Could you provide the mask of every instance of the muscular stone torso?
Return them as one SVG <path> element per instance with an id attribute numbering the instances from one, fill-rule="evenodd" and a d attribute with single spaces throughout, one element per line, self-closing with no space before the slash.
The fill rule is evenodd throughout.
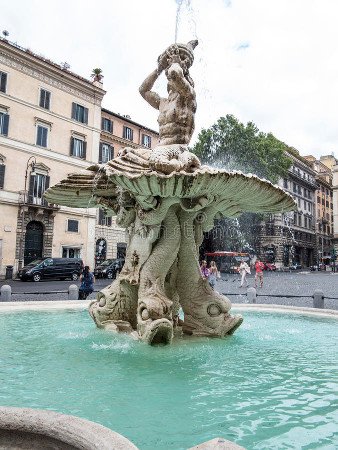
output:
<path id="1" fill-rule="evenodd" d="M 181 144 L 187 144 L 189 143 L 194 130 L 194 116 L 196 109 L 196 102 L 194 93 L 193 92 L 187 96 L 182 95 L 177 93 L 169 95 L 168 99 L 162 98 L 160 102 L 159 109 L 160 113 L 158 118 L 160 139 L 160 145 Z"/>

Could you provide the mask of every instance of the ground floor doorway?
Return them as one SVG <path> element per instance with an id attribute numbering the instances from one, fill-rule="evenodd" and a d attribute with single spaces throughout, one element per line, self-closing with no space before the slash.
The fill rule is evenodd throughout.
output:
<path id="1" fill-rule="evenodd" d="M 43 235 L 44 229 L 42 223 L 37 221 L 32 221 L 27 224 L 26 229 L 25 239 L 24 256 L 24 265 L 26 265 L 33 261 L 37 259 L 42 258 L 43 254 Z"/>

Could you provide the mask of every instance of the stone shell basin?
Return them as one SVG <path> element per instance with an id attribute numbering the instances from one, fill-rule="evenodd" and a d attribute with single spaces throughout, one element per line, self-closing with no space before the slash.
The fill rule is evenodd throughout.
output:
<path id="1" fill-rule="evenodd" d="M 98 206 L 102 200 L 109 199 L 111 204 L 118 196 L 122 188 L 129 192 L 143 205 L 145 197 L 189 199 L 208 196 L 212 203 L 212 197 L 220 202 L 218 210 L 220 214 L 231 218 L 237 216 L 244 212 L 264 212 L 269 213 L 294 210 L 296 206 L 293 197 L 277 185 L 251 174 L 244 174 L 238 171 L 217 170 L 204 166 L 192 173 L 182 172 L 167 175 L 152 171 L 137 173 L 133 173 L 111 170 L 109 163 L 105 165 L 95 165 L 82 172 L 70 175 L 64 180 L 47 190 L 45 197 L 49 203 L 58 204 L 73 207 L 87 207 Z M 102 203 L 101 206 L 110 209 L 108 205 Z M 155 209 L 149 204 L 145 209 Z"/>

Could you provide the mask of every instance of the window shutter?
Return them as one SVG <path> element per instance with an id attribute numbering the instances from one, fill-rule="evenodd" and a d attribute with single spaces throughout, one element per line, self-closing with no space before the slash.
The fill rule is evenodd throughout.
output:
<path id="1" fill-rule="evenodd" d="M 5 170 L 6 166 L 4 164 L 0 164 L 0 188 L 2 189 L 4 188 L 4 184 Z"/>
<path id="2" fill-rule="evenodd" d="M 88 108 L 84 108 L 84 123 L 87 124 L 88 124 Z"/>
<path id="3" fill-rule="evenodd" d="M 1 72 L 0 81 L 0 91 L 5 93 L 6 91 L 7 78 L 7 74 L 3 72 Z"/>
<path id="4" fill-rule="evenodd" d="M 50 176 L 46 176 L 45 179 L 45 190 L 44 192 L 49 188 L 50 184 Z M 48 203 L 44 197 L 43 198 L 43 204 L 45 207 Z"/>
<path id="5" fill-rule="evenodd" d="M 113 125 L 113 123 L 110 119 L 109 121 L 109 132 L 112 133 Z"/>
<path id="6" fill-rule="evenodd" d="M 134 130 L 130 129 L 130 140 L 133 141 L 133 131 Z"/>
<path id="7" fill-rule="evenodd" d="M 34 188 L 35 176 L 30 175 L 29 187 L 28 198 L 29 203 L 33 203 Z"/>
<path id="8" fill-rule="evenodd" d="M 82 158 L 85 159 L 86 159 L 86 155 L 87 143 L 86 141 L 83 141 L 83 153 Z"/>
<path id="9" fill-rule="evenodd" d="M 40 100 L 39 105 L 40 107 L 44 107 L 45 103 L 45 95 L 46 91 L 42 89 L 40 91 Z"/>
<path id="10" fill-rule="evenodd" d="M 42 140 L 41 144 L 43 147 L 47 147 L 47 137 L 48 129 L 44 127 L 42 127 Z"/>
<path id="11" fill-rule="evenodd" d="M 8 114 L 4 114 L 3 117 L 3 133 L 1 133 L 5 136 L 8 136 L 9 120 L 9 116 Z"/>
<path id="12" fill-rule="evenodd" d="M 76 103 L 73 102 L 72 105 L 72 119 L 76 119 Z"/>
<path id="13" fill-rule="evenodd" d="M 98 162 L 101 163 L 102 163 L 102 142 L 100 142 L 99 147 L 99 158 Z"/>
<path id="14" fill-rule="evenodd" d="M 99 217 L 98 219 L 99 225 L 103 225 L 104 219 L 104 213 L 102 209 L 100 207 L 99 210 Z"/>
<path id="15" fill-rule="evenodd" d="M 111 226 L 112 224 L 112 217 L 107 217 L 106 220 L 106 224 L 107 226 Z"/>
<path id="16" fill-rule="evenodd" d="M 70 155 L 73 155 L 74 153 L 74 139 L 75 138 L 71 137 L 70 142 Z"/>
<path id="17" fill-rule="evenodd" d="M 104 130 L 105 119 L 103 118 L 101 118 L 101 129 Z"/>
<path id="18" fill-rule="evenodd" d="M 45 91 L 46 98 L 45 99 L 45 108 L 49 110 L 50 108 L 50 99 L 51 93 L 47 91 Z"/>

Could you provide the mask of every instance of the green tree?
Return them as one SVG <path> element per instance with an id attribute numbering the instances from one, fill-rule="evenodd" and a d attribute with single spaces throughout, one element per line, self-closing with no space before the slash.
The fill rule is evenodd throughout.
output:
<path id="1" fill-rule="evenodd" d="M 207 129 L 203 129 L 198 136 L 198 140 L 192 151 L 201 159 L 201 161 L 215 167 L 224 168 L 228 170 L 241 170 L 246 173 L 250 172 L 274 182 L 286 175 L 287 171 L 291 164 L 291 159 L 286 156 L 285 151 L 289 147 L 269 133 L 264 133 L 259 130 L 254 123 L 249 122 L 245 125 L 237 120 L 232 114 L 225 117 L 221 117 L 214 125 Z"/>
<path id="2" fill-rule="evenodd" d="M 202 162 L 211 166 L 228 170 L 240 170 L 246 173 L 251 173 L 275 183 L 282 177 L 286 176 L 288 170 L 292 162 L 285 152 L 289 148 L 286 144 L 278 140 L 273 134 L 261 132 L 253 122 L 249 122 L 245 125 L 237 120 L 232 114 L 221 118 L 211 127 L 200 132 L 197 142 L 192 150 Z M 238 220 L 228 219 L 222 219 L 216 223 L 216 228 L 225 230 L 223 235 L 211 232 L 204 242 L 204 250 L 212 251 L 217 249 L 238 250 L 253 249 L 257 252 L 259 245 L 259 227 L 264 218 L 261 214 L 245 213 Z"/>

